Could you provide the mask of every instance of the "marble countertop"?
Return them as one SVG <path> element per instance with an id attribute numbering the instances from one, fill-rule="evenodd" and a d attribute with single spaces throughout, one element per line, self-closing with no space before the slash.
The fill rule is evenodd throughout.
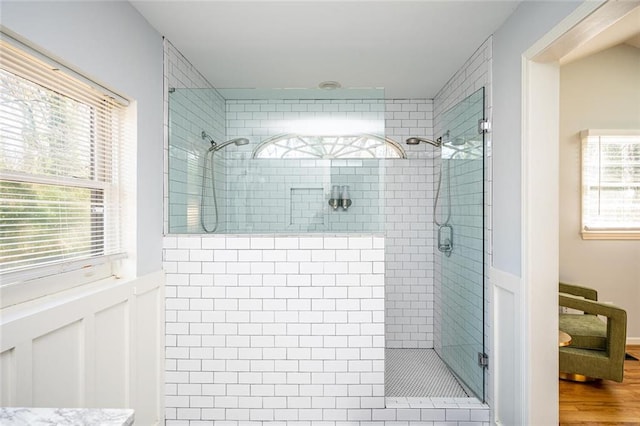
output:
<path id="1" fill-rule="evenodd" d="M 129 426 L 134 424 L 134 410 L 130 409 L 101 409 L 93 408 L 89 409 L 79 408 L 50 408 L 28 407 L 0 407 L 0 426 L 42 425 L 57 426 L 92 426 L 96 425 L 103 426 Z"/>

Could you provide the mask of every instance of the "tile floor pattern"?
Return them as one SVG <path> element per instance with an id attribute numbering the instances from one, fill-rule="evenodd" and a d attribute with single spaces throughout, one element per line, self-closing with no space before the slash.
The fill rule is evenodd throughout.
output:
<path id="1" fill-rule="evenodd" d="M 386 398 L 401 397 L 413 398 L 428 397 L 441 397 L 466 398 L 468 395 L 433 349 L 385 349 L 385 394 Z"/>

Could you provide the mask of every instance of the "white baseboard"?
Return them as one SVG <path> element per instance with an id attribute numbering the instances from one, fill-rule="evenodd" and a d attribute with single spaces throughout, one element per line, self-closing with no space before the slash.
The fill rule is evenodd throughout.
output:
<path id="1" fill-rule="evenodd" d="M 627 337 L 626 342 L 627 345 L 640 345 L 640 337 Z"/>

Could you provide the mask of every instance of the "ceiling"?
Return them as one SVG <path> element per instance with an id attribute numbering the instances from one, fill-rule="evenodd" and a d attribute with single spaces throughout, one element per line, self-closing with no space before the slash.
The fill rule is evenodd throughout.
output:
<path id="1" fill-rule="evenodd" d="M 431 0 L 385 1 L 348 0 L 344 1 L 269 1 L 193 1 L 179 0 L 163 1 L 133 0 L 132 5 L 164 36 L 217 88 L 315 88 L 322 81 L 335 80 L 347 88 L 384 87 L 386 98 L 433 98 L 437 93 L 472 54 L 506 19 L 516 8 L 520 1 L 435 1 Z"/>

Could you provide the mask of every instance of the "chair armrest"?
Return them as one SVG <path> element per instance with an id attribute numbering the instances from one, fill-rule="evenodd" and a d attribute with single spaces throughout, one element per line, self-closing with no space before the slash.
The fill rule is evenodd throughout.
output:
<path id="1" fill-rule="evenodd" d="M 624 358 L 626 342 L 626 334 L 627 316 L 625 310 L 610 304 L 602 303 L 567 294 L 559 294 L 559 305 L 582 311 L 587 314 L 599 315 L 607 317 L 607 352 L 612 356 Z"/>
<path id="2" fill-rule="evenodd" d="M 593 289 L 586 287 L 570 284 L 559 282 L 559 292 L 583 297 L 583 298 L 591 300 L 596 301 L 598 300 L 597 295 L 597 291 Z"/>
<path id="3" fill-rule="evenodd" d="M 612 318 L 619 321 L 624 319 L 626 322 L 626 311 L 611 304 L 599 302 L 568 294 L 559 293 L 559 305 L 561 306 L 583 311 L 584 313 L 605 316 L 608 318 Z"/>

